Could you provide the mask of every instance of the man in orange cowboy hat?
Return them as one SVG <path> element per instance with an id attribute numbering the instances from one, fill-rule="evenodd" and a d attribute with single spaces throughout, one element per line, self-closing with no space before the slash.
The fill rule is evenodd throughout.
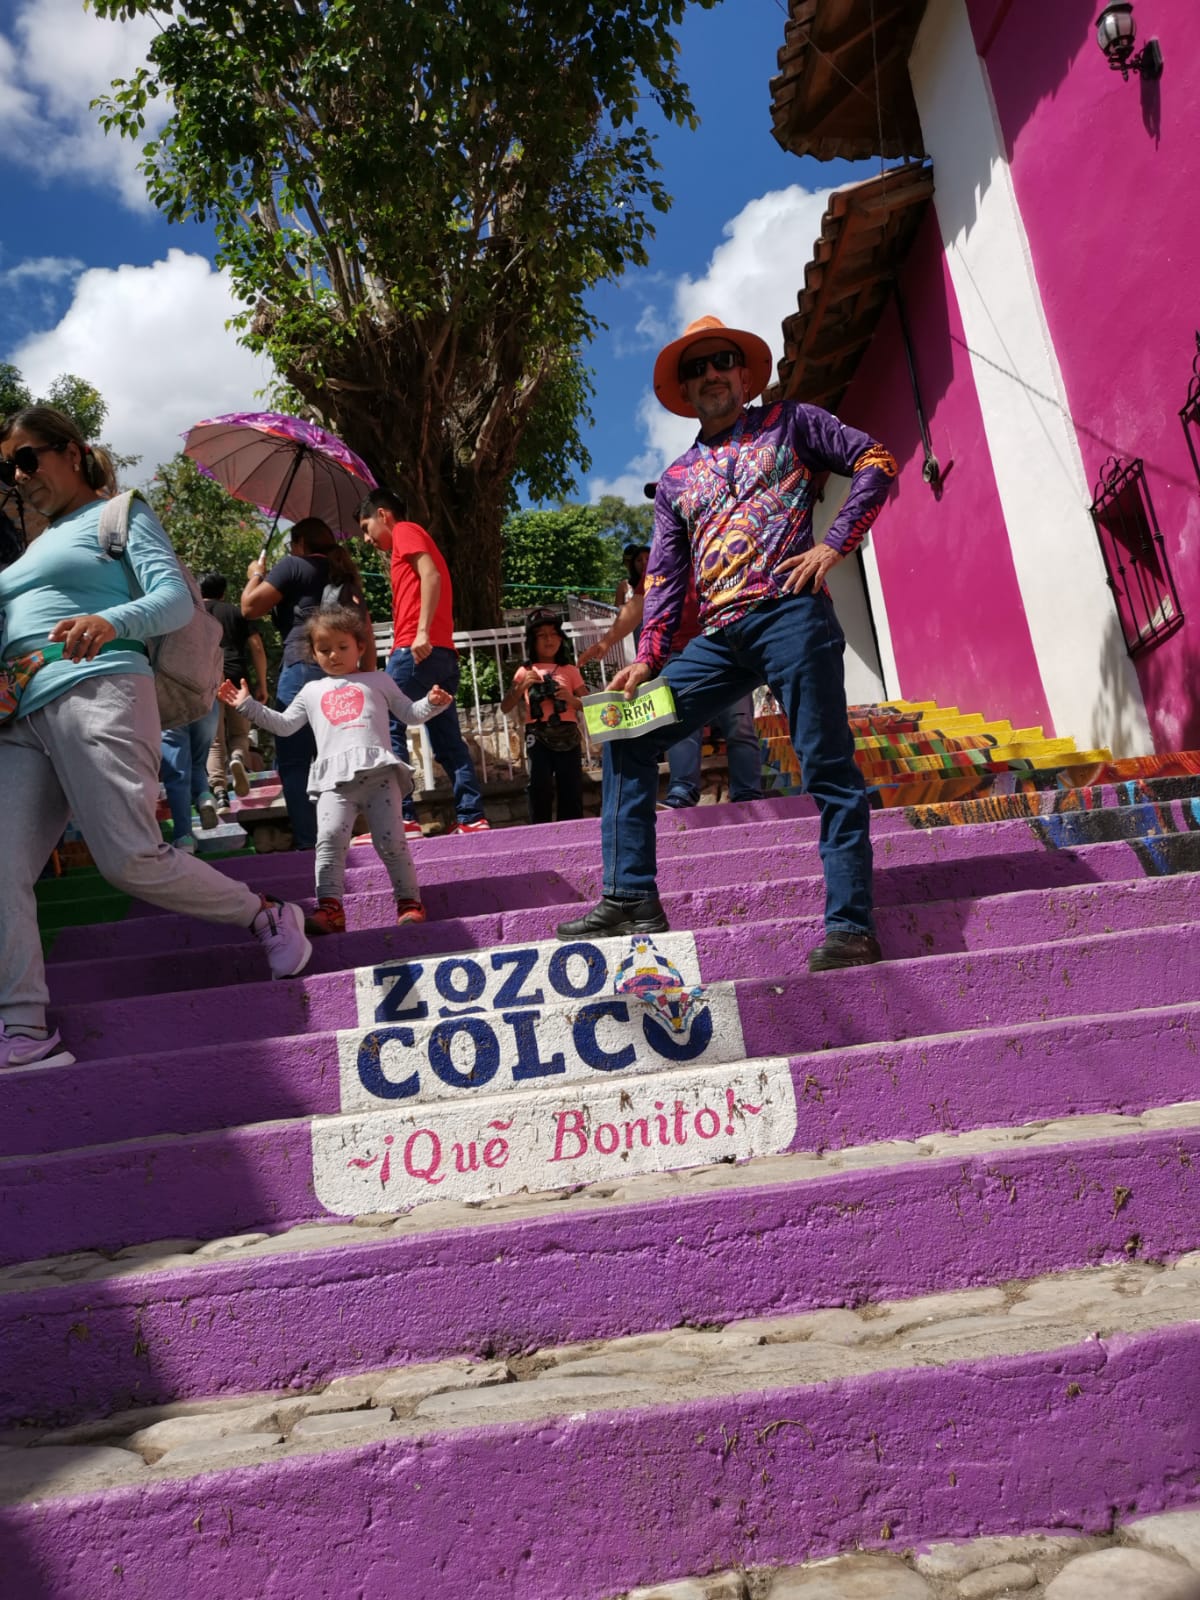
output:
<path id="1" fill-rule="evenodd" d="M 843 674 L 844 638 L 824 581 L 829 570 L 858 547 L 885 500 L 897 464 L 885 447 L 819 408 L 785 400 L 748 408 L 771 378 L 770 348 L 755 335 L 703 316 L 660 352 L 654 367 L 654 390 L 666 409 L 700 420 L 698 439 L 661 476 L 655 498 L 655 530 L 646 577 L 643 625 L 636 663 L 617 672 L 610 686 L 631 696 L 659 671 L 673 690 L 678 721 L 637 738 L 605 744 L 602 827 L 604 896 L 588 914 L 558 927 L 562 939 L 660 932 L 669 926 L 657 894 L 655 812 L 658 762 L 663 750 L 766 681 L 787 715 L 805 786 L 820 811 L 820 851 L 826 884 L 825 938 L 809 955 L 810 971 L 868 964 L 882 956 L 874 934 L 869 809 L 848 723 Z M 812 516 L 816 480 L 827 471 L 851 477 L 851 490 L 822 542 L 814 544 Z M 669 649 L 693 580 L 702 632 L 671 660 Z"/>

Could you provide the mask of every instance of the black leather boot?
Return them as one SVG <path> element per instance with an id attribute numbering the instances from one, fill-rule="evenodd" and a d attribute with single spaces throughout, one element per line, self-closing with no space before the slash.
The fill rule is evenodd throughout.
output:
<path id="1" fill-rule="evenodd" d="M 866 965 L 878 962 L 882 959 L 881 947 L 873 935 L 839 930 L 827 933 L 822 944 L 812 950 L 808 958 L 809 972 L 814 972 Z"/>
<path id="2" fill-rule="evenodd" d="M 556 935 L 561 939 L 592 938 L 623 935 L 661 933 L 669 932 L 669 924 L 657 894 L 637 900 L 618 900 L 605 896 L 584 916 L 559 924 Z"/>

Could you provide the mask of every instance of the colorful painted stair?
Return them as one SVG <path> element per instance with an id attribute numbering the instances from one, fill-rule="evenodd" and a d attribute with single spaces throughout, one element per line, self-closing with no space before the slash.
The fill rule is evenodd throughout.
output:
<path id="1" fill-rule="evenodd" d="M 57 1017 L 80 1063 L 0 1077 L 0 1569 L 12 1594 L 72 1599 L 350 1594 L 600 1600 L 642 1585 L 728 1573 L 731 1594 L 768 1593 L 770 1570 L 866 1547 L 888 1587 L 839 1591 L 938 1600 L 959 1590 L 901 1553 L 934 1541 L 1057 1530 L 1100 1542 L 1122 1520 L 1199 1500 L 1195 1376 L 1200 1356 L 1200 879 L 1200 780 L 1180 770 L 874 815 L 882 965 L 813 977 L 805 968 L 823 902 L 813 810 L 804 797 L 662 815 L 659 874 L 674 930 L 636 957 L 676 973 L 681 993 L 657 1012 L 613 992 L 631 941 L 556 943 L 553 925 L 597 890 L 596 823 L 425 840 L 415 846 L 431 921 L 397 930 L 383 868 L 368 848 L 351 852 L 347 934 L 318 941 L 306 975 L 272 985 L 250 938 L 118 901 L 88 872 L 43 885 Z M 266 890 L 308 897 L 311 857 L 230 858 L 221 870 Z"/>
<path id="2" fill-rule="evenodd" d="M 1007 721 L 986 721 L 981 714 L 938 707 L 935 703 L 898 701 L 850 708 L 858 763 L 878 805 L 888 807 L 936 803 L 1153 780 L 1168 777 L 1194 778 L 1200 771 L 1200 751 L 1116 760 L 1108 750 L 1079 751 L 1071 738 L 1045 738 L 1042 728 L 1015 728 Z M 802 787 L 799 768 L 783 716 L 769 715 L 756 719 L 764 754 L 764 784 L 771 794 L 795 793 Z"/>

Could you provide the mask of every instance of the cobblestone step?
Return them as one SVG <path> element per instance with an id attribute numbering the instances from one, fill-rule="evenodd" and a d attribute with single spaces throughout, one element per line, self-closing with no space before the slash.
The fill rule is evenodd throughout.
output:
<path id="1" fill-rule="evenodd" d="M 724 1163 L 574 1187 L 538 1194 L 507 1194 L 477 1205 L 438 1199 L 399 1216 L 376 1212 L 349 1223 L 310 1223 L 269 1238 L 233 1238 L 201 1249 L 195 1236 L 125 1249 L 112 1261 L 92 1251 L 0 1271 L 0 1346 L 6 1349 L 9 1386 L 0 1420 L 36 1417 L 69 1420 L 126 1405 L 326 1380 L 355 1366 L 483 1354 L 507 1356 L 544 1344 L 833 1306 L 981 1285 L 1113 1260 L 1162 1260 L 1200 1247 L 1193 1169 L 1200 1157 L 1200 1108 L 1186 1105 L 1152 1109 L 1136 1119 L 1105 1116 L 891 1142 L 818 1156 L 787 1154 L 734 1165 Z M 266 1185 L 304 1195 L 303 1139 L 281 1139 Z"/>
<path id="2" fill-rule="evenodd" d="M 970 1576 L 1025 1565 L 1052 1600 L 1185 1600 L 1162 1586 L 1196 1563 L 1196 1520 L 1181 1513 L 1194 1463 L 1194 1374 L 1200 1341 L 1195 1315 L 1200 1255 L 1160 1269 L 1137 1262 L 928 1298 L 642 1334 L 632 1339 L 529 1349 L 521 1357 L 364 1369 L 333 1381 L 119 1414 L 60 1432 L 10 1431 L 0 1451 L 7 1579 L 13 1592 L 106 1600 L 159 1593 L 164 1570 L 227 1594 L 233 1538 L 241 1594 L 262 1590 L 269 1571 L 288 1572 L 289 1593 L 454 1593 L 490 1600 L 598 1600 L 669 1574 L 720 1573 L 647 1600 L 759 1594 L 771 1600 L 963 1600 L 1004 1592 Z M 1024 1543 L 944 1544 L 943 1529 L 966 1527 Z M 1141 1516 L 1113 1550 L 1114 1507 L 1136 1506 Z M 832 1566 L 778 1569 L 858 1546 L 871 1550 Z M 360 1539 L 314 1537 L 314 1503 L 324 1528 L 364 1529 Z"/>
<path id="3" fill-rule="evenodd" d="M 734 1570 L 664 1582 L 628 1591 L 617 1600 L 999 1600 L 1017 1596 L 1028 1600 L 1200 1600 L 1200 1510 L 1193 1508 L 1114 1519 L 1113 1531 L 1092 1535 L 1064 1532 L 990 1536 L 959 1542 L 936 1542 L 898 1554 L 858 1553 L 785 1567 Z"/>

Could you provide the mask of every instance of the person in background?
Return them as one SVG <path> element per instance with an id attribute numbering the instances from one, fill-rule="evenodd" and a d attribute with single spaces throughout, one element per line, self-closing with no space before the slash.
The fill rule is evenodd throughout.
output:
<path id="1" fill-rule="evenodd" d="M 227 581 L 222 573 L 208 572 L 200 578 L 200 588 L 207 610 L 221 623 L 225 678 L 236 683 L 251 679 L 255 701 L 265 704 L 268 696 L 266 652 L 259 629 L 244 617 L 239 606 L 226 601 Z M 208 781 L 219 815 L 230 816 L 228 792 L 230 788 L 243 797 L 249 793 L 249 723 L 236 709 L 218 700 L 215 730 L 207 758 Z"/>
<path id="2" fill-rule="evenodd" d="M 358 813 L 366 816 L 375 850 L 387 869 L 397 903 L 396 919 L 399 926 L 426 920 L 403 824 L 402 796 L 414 786 L 411 769 L 392 752 L 388 721 L 389 713 L 405 724 L 428 721 L 453 703 L 450 695 L 435 685 L 416 706 L 397 690 L 387 673 L 359 670 L 364 655 L 375 658 L 369 622 L 358 609 L 328 603 L 311 612 L 304 626 L 304 642 L 319 675 L 301 688 L 283 713 L 269 709 L 252 699 L 244 679 L 238 687 L 228 680 L 218 690 L 221 701 L 240 710 L 255 724 L 281 737 L 306 724 L 313 731 L 316 755 L 306 783 L 317 809 L 316 886 L 318 913 L 308 921 L 308 931 L 322 934 L 345 932 L 344 890 L 345 860 Z"/>
<path id="3" fill-rule="evenodd" d="M 250 564 L 239 606 L 244 617 L 254 621 L 271 611 L 283 642 L 282 665 L 276 687 L 276 708 L 285 710 L 303 686 L 323 674 L 307 654 L 305 627 L 308 616 L 322 604 L 327 587 L 338 586 L 344 591 L 362 583 L 358 570 L 348 551 L 339 545 L 326 522 L 313 516 L 297 522 L 290 531 L 290 553 L 268 569 L 262 558 Z M 308 793 L 308 774 L 316 752 L 312 729 L 304 724 L 295 733 L 276 739 L 276 761 L 296 849 L 315 849 L 317 841 L 316 809 Z M 376 663 L 373 636 L 367 646 L 366 670 L 374 670 Z"/>
<path id="4" fill-rule="evenodd" d="M 357 511 L 361 533 L 375 548 L 390 554 L 394 628 L 393 649 L 386 669 L 402 693 L 413 699 L 428 693 L 436 682 L 455 696 L 459 681 L 459 663 L 453 640 L 453 590 L 445 559 L 430 535 L 417 524 L 404 519 L 402 501 L 388 489 L 377 488 L 364 499 Z M 434 756 L 452 782 L 457 820 L 455 834 L 488 830 L 479 781 L 459 723 L 456 706 L 452 706 L 429 726 L 428 735 Z M 410 794 L 405 800 L 406 832 L 420 836 L 421 830 Z M 404 729 L 393 723 L 393 749 L 402 760 L 408 755 Z"/>
<path id="5" fill-rule="evenodd" d="M 868 964 L 882 959 L 874 931 L 869 808 L 848 719 L 842 670 L 845 640 L 824 580 L 832 567 L 858 548 L 884 503 L 898 468 L 886 447 L 818 407 L 783 399 L 748 408 L 770 379 L 773 362 L 765 340 L 709 317 L 700 318 L 660 351 L 654 366 L 654 390 L 667 410 L 700 421 L 695 443 L 661 474 L 655 500 L 655 530 L 646 579 L 646 602 L 637 662 L 617 672 L 610 687 L 632 696 L 660 671 L 673 691 L 678 720 L 672 727 L 604 745 L 603 897 L 591 911 L 558 927 L 562 939 L 661 932 L 669 926 L 656 889 L 655 793 L 660 752 L 766 681 L 787 716 L 803 779 L 820 812 L 820 854 L 826 883 L 825 938 L 808 956 L 811 972 Z M 848 495 L 821 543 L 813 542 L 814 482 L 826 471 L 852 478 Z M 672 660 L 673 643 L 691 593 L 698 598 L 700 633 Z"/>
<path id="6" fill-rule="evenodd" d="M 531 823 L 548 823 L 554 820 L 557 799 L 557 821 L 575 820 L 583 815 L 582 741 L 578 721 L 586 686 L 578 667 L 571 663 L 561 617 L 538 610 L 531 613 L 526 626 L 526 662 L 517 670 L 510 689 L 501 702 L 501 710 L 508 715 L 523 700 L 529 785 L 528 794 Z"/>
<path id="7" fill-rule="evenodd" d="M 206 763 L 218 720 L 219 703 L 215 703 L 205 716 L 183 727 L 162 731 L 160 777 L 166 793 L 172 824 L 172 844 L 175 849 L 191 855 L 197 850 L 192 824 L 193 802 L 203 830 L 215 829 L 219 821 L 216 799 L 208 786 Z"/>
<path id="8" fill-rule="evenodd" d="M 75 1059 L 47 1020 L 48 995 L 33 885 L 72 815 L 101 874 L 118 890 L 171 911 L 248 929 L 261 943 L 274 978 L 301 972 L 312 954 L 299 908 L 259 894 L 207 864 L 165 845 L 156 818 L 161 729 L 153 675 L 144 642 L 184 626 L 194 611 L 173 547 L 148 506 L 138 500 L 131 508 L 126 556 L 119 561 L 101 554 L 98 536 L 102 501 L 115 488 L 111 463 L 101 449 L 89 445 L 69 416 L 39 405 L 18 411 L 0 426 L 0 484 L 15 486 L 47 525 L 20 559 L 0 573 L 0 649 L 6 664 L 27 677 L 12 719 L 0 727 L 0 812 L 6 828 L 0 873 L 0 1067 L 64 1065 Z"/>
<path id="9" fill-rule="evenodd" d="M 614 603 L 619 610 L 634 595 L 641 595 L 644 591 L 644 579 L 649 553 L 649 546 L 637 543 L 629 543 L 623 548 L 621 559 L 626 571 L 626 576 L 618 583 L 614 596 Z"/>

